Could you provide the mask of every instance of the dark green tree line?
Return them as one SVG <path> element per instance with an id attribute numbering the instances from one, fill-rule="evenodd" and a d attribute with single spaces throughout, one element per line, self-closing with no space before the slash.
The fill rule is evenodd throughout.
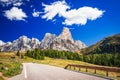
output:
<path id="1" fill-rule="evenodd" d="M 44 59 L 44 56 L 54 58 L 62 59 L 75 60 L 82 61 L 94 64 L 106 66 L 115 66 L 120 67 L 120 54 L 115 53 L 113 54 L 99 54 L 101 53 L 97 54 L 92 54 L 86 55 L 74 53 L 72 52 L 64 51 L 50 50 L 52 49 L 47 50 L 43 50 L 41 51 L 40 49 L 36 49 L 31 51 L 28 50 L 26 54 L 26 55 L 35 59 L 41 59 L 39 60 Z"/>
<path id="2" fill-rule="evenodd" d="M 44 55 L 42 51 L 39 50 L 41 49 L 36 49 L 31 51 L 29 50 L 26 52 L 26 56 L 28 56 L 35 59 L 39 60 L 43 60 L 44 59 Z"/>

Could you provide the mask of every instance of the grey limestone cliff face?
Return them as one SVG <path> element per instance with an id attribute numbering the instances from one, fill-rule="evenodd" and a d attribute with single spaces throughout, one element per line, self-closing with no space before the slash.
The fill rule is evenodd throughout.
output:
<path id="1" fill-rule="evenodd" d="M 11 49 L 11 47 L 9 47 L 13 44 L 10 42 L 5 43 L 4 45 L 0 46 L 0 51 L 10 51 Z"/>
<path id="2" fill-rule="evenodd" d="M 70 33 L 69 28 L 64 27 L 63 31 L 62 32 L 58 37 L 59 38 L 65 40 L 70 40 L 73 44 L 74 42 L 74 41 L 72 37 L 71 32 Z"/>
<path id="3" fill-rule="evenodd" d="M 63 50 L 72 52 L 76 52 L 83 48 L 87 47 L 86 46 L 84 43 L 79 40 L 75 41 L 73 39 L 71 33 L 69 29 L 65 27 L 62 32 L 59 36 L 57 36 L 54 34 L 46 33 L 46 34 L 43 40 L 42 40 L 40 48 L 43 49 L 52 49 L 62 51 Z"/>
<path id="4" fill-rule="evenodd" d="M 43 50 L 48 49 L 52 49 L 61 51 L 63 50 L 65 51 L 76 52 L 83 48 L 86 48 L 86 46 L 82 41 L 78 40 L 77 41 L 73 39 L 70 31 L 68 27 L 67 29 L 66 26 L 62 31 L 60 35 L 58 36 L 54 35 L 56 34 L 46 33 L 42 41 L 40 42 L 37 38 L 33 38 L 31 39 L 26 36 L 22 36 L 12 42 L 10 42 L 4 43 L 4 42 L 0 40 L 0 51 L 16 51 L 20 50 L 21 51 L 32 50 L 36 48 L 42 49 Z"/>
<path id="5" fill-rule="evenodd" d="M 40 47 L 42 49 L 50 49 L 50 46 L 53 41 L 57 36 L 55 34 L 47 33 L 46 33 L 44 38 L 41 42 Z"/>

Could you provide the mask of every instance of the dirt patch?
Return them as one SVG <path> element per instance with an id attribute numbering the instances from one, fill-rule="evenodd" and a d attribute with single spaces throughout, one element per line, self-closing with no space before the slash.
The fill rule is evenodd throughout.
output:
<path id="1" fill-rule="evenodd" d="M 3 76 L 2 72 L 0 72 L 0 78 L 1 76 L 4 80 L 8 80 L 8 77 Z"/>

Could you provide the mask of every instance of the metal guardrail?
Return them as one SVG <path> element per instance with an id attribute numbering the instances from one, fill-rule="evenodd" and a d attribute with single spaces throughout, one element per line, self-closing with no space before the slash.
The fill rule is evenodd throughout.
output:
<path id="1" fill-rule="evenodd" d="M 79 67 L 79 71 L 82 69 L 80 68 L 85 68 L 87 73 L 88 71 L 88 69 L 94 69 L 94 74 L 96 74 L 96 71 L 99 70 L 106 71 L 106 76 L 110 76 L 107 74 L 110 72 L 115 72 L 120 73 L 120 68 L 116 68 L 112 67 L 114 68 L 110 67 L 112 68 L 108 67 L 104 67 L 98 66 L 94 66 L 80 65 L 73 64 L 69 64 L 66 66 L 65 67 L 66 70 L 69 66 L 70 70 L 72 66 L 73 67 L 75 71 L 77 67 L 78 69 Z"/>

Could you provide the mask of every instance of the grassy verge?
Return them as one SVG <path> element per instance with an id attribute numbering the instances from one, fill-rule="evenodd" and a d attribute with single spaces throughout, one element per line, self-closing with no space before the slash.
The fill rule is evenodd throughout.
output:
<path id="1" fill-rule="evenodd" d="M 0 79 L 0 80 L 4 80 L 1 76 Z"/>
<path id="2" fill-rule="evenodd" d="M 21 63 L 19 62 L 14 62 L 11 60 L 8 61 L 1 64 L 3 65 L 0 65 L 0 70 L 3 74 L 4 76 L 11 77 L 18 74 L 19 72 L 20 74 L 20 67 Z"/>
<path id="3" fill-rule="evenodd" d="M 22 69 L 22 66 L 20 62 L 14 58 L 10 58 L 16 55 L 13 53 L 0 53 L 0 73 L 1 71 L 3 75 L 7 77 L 11 77 L 16 75 L 20 73 Z"/>
<path id="4" fill-rule="evenodd" d="M 45 60 L 36 60 L 32 58 L 26 57 L 25 58 L 20 60 L 22 62 L 33 62 L 37 63 L 50 65 L 64 68 L 67 64 L 77 64 L 84 65 L 95 66 L 99 66 L 97 65 L 96 65 L 84 62 L 80 61 L 71 60 L 57 59 L 46 57 L 45 56 Z M 109 77 L 114 78 L 118 80 L 120 80 L 120 77 L 116 77 L 119 75 L 120 75 L 120 72 L 119 74 L 114 72 L 109 72 Z M 104 76 L 106 75 L 106 72 L 104 71 L 97 70 L 97 75 Z M 94 74 L 94 70 L 90 69 L 88 69 L 88 73 L 90 74 Z M 83 68 L 82 67 L 80 72 L 84 72 L 87 71 Z M 76 70 L 78 71 L 77 67 Z M 73 68 L 72 69 L 73 71 Z"/>

